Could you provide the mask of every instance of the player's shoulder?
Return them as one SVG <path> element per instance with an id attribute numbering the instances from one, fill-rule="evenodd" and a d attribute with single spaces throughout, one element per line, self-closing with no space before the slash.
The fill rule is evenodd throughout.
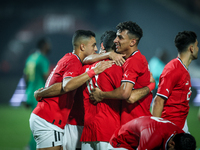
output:
<path id="1" fill-rule="evenodd" d="M 38 57 L 40 53 L 36 52 L 35 52 L 31 54 L 27 57 L 27 60 L 36 60 Z"/>
<path id="2" fill-rule="evenodd" d="M 126 60 L 129 64 L 130 62 L 134 64 L 138 63 L 141 64 L 148 63 L 145 56 L 143 55 L 142 54 L 138 49 L 137 51 L 133 52 L 130 57 Z"/>
<path id="3" fill-rule="evenodd" d="M 76 60 L 80 58 L 77 56 L 77 55 L 70 52 L 71 53 L 67 53 L 62 57 L 65 59 Z"/>
<path id="4" fill-rule="evenodd" d="M 122 67 L 115 64 L 114 64 L 109 68 L 104 71 L 110 72 L 114 74 L 122 72 Z"/>
<path id="5" fill-rule="evenodd" d="M 82 64 L 80 59 L 76 54 L 70 53 L 65 54 L 61 59 L 60 59 L 58 63 L 60 63 L 60 62 L 65 64 L 68 63 L 78 63 Z"/>
<path id="6" fill-rule="evenodd" d="M 184 69 L 184 65 L 180 63 L 182 62 L 177 58 L 174 58 L 176 59 L 172 59 L 169 63 L 167 63 L 164 69 L 165 72 L 173 72 L 175 74 L 182 74 L 184 70 L 185 71 L 185 68 L 187 70 L 185 67 Z"/>
<path id="7" fill-rule="evenodd" d="M 118 66 L 115 64 L 113 64 L 112 67 L 108 68 L 105 70 L 100 74 L 98 75 L 103 76 L 107 76 L 112 79 L 120 78 L 121 79 L 123 74 L 122 67 Z"/>
<path id="8" fill-rule="evenodd" d="M 39 63 L 49 62 L 49 58 L 48 60 L 47 56 L 40 54 L 39 56 L 38 54 L 38 59 L 37 59 Z"/>

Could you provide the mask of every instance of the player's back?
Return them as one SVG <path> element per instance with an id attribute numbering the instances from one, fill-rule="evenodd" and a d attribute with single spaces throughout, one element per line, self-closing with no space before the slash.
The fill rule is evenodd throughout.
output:
<path id="1" fill-rule="evenodd" d="M 123 147 L 132 150 L 138 148 L 138 150 L 150 149 L 154 149 L 156 147 L 159 149 L 164 149 L 165 145 L 165 144 L 169 139 L 170 137 L 176 133 L 183 133 L 183 131 L 177 126 L 171 122 L 167 120 L 158 117 L 148 116 L 143 116 L 138 118 L 134 119 L 123 125 L 120 129 L 116 130 L 115 134 L 111 138 L 110 142 L 115 148 L 118 147 Z"/>
<path id="2" fill-rule="evenodd" d="M 116 128 L 120 126 L 120 107 L 121 101 L 119 100 L 112 100 L 106 99 L 100 102 L 95 105 L 93 103 L 89 98 L 89 93 L 91 92 L 92 88 L 98 87 L 103 91 L 111 91 L 117 88 L 121 85 L 122 71 L 121 67 L 114 65 L 113 66 L 107 69 L 103 72 L 101 74 L 97 75 L 88 82 L 84 90 L 84 102 L 85 112 L 84 127 L 81 139 L 83 141 L 109 141 L 110 138 Z"/>

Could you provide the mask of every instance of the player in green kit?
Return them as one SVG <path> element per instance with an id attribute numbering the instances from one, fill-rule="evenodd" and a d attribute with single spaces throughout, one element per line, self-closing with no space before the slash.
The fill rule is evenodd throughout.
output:
<path id="1" fill-rule="evenodd" d="M 49 39 L 43 38 L 39 40 L 37 44 L 37 48 L 36 52 L 35 52 L 29 56 L 28 57 L 26 61 L 24 71 L 24 75 L 26 83 L 26 106 L 31 108 L 31 111 L 36 107 L 37 103 L 37 102 L 34 97 L 34 91 L 38 89 L 39 88 L 44 87 L 45 83 L 46 80 L 49 74 L 50 66 L 50 64 L 48 58 L 45 56 L 49 53 L 51 46 Z M 35 150 L 36 148 L 36 144 L 32 134 L 31 132 L 31 139 L 29 144 L 30 150 Z"/>

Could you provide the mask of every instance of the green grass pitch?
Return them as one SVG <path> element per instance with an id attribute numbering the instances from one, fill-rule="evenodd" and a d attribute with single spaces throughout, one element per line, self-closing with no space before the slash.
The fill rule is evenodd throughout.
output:
<path id="1" fill-rule="evenodd" d="M 13 107 L 6 105 L 1 105 L 0 108 L 0 150 L 24 150 L 24 147 L 26 147 L 29 141 L 30 135 L 29 122 L 29 118 L 31 111 L 22 106 L 18 107 Z M 191 106 L 190 111 L 188 117 L 188 124 L 190 133 L 194 136 L 197 142 L 197 150 L 200 150 L 200 120 L 198 120 L 197 115 L 198 111 L 198 107 Z"/>

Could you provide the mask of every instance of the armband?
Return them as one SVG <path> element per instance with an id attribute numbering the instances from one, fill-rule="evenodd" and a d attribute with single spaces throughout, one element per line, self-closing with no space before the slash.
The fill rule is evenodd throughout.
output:
<path id="1" fill-rule="evenodd" d="M 96 75 L 93 69 L 89 69 L 91 70 L 87 71 L 88 76 L 91 78 Z"/>
<path id="2" fill-rule="evenodd" d="M 147 87 L 149 88 L 150 92 L 155 88 L 155 82 L 151 82 Z"/>

